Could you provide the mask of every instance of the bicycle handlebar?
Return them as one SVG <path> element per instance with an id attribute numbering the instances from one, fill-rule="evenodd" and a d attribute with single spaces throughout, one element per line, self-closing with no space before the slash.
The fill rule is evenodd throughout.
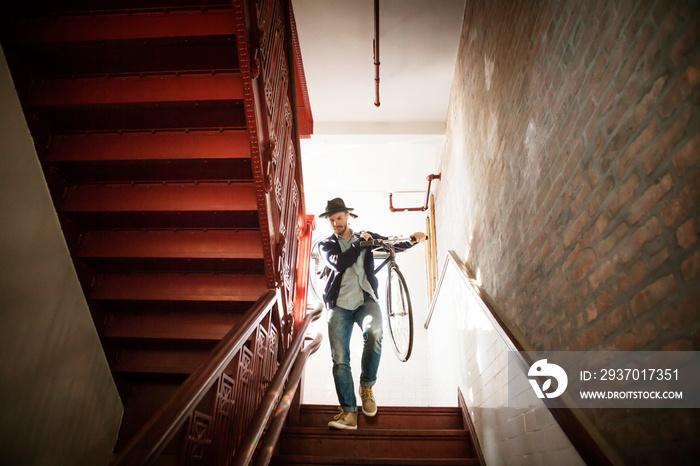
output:
<path id="1" fill-rule="evenodd" d="M 373 238 L 369 240 L 360 241 L 360 246 L 374 246 L 379 247 L 387 245 L 392 245 L 398 242 L 407 241 L 411 241 L 415 243 L 416 239 L 413 235 L 408 238 L 390 238 L 385 240 L 377 238 Z M 428 238 L 426 235 L 426 241 Z"/>

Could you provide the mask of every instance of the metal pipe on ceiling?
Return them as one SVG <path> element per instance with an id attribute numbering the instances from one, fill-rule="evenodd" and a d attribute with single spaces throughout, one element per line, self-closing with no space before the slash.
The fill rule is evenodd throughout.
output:
<path id="1" fill-rule="evenodd" d="M 374 50 L 375 82 L 375 100 L 374 104 L 376 107 L 380 107 L 379 86 L 380 79 L 379 74 L 379 69 L 380 65 L 379 56 L 379 0 L 374 0 L 374 36 L 373 46 Z"/>

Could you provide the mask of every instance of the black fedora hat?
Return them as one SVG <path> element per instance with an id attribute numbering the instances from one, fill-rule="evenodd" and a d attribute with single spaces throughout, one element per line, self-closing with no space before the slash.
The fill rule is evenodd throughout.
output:
<path id="1" fill-rule="evenodd" d="M 327 201 L 326 209 L 324 213 L 319 214 L 320 219 L 336 213 L 341 212 L 348 212 L 353 218 L 357 218 L 356 214 L 350 212 L 355 209 L 346 207 L 344 201 L 340 198 L 334 198 L 334 199 Z"/>

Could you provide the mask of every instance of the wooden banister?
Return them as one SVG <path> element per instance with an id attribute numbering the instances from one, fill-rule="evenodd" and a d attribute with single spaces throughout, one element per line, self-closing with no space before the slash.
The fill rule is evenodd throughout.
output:
<path id="1" fill-rule="evenodd" d="M 267 391 L 257 410 L 249 428 L 242 440 L 234 458 L 233 465 L 238 466 L 247 466 L 253 457 L 264 430 L 276 409 L 278 401 L 282 395 L 285 382 L 288 378 L 299 353 L 305 338 L 305 333 L 311 323 L 321 316 L 323 307 L 320 303 L 312 312 L 308 314 L 290 346 Z M 298 380 L 301 375 L 300 371 L 296 376 Z M 294 380 L 290 376 L 289 381 Z"/>
<path id="2" fill-rule="evenodd" d="M 113 461 L 112 465 L 139 465 L 150 464 L 165 447 L 185 421 L 190 417 L 198 404 L 232 361 L 271 310 L 276 301 L 276 291 L 271 289 L 265 292 L 244 316 L 239 325 L 231 329 L 228 333 L 213 350 L 210 357 L 193 373 L 185 381 L 178 389 L 174 395 L 142 428 Z"/>

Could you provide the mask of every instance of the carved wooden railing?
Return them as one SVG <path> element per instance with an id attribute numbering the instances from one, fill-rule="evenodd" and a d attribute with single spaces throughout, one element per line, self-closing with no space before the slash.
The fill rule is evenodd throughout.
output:
<path id="1" fill-rule="evenodd" d="M 244 104 L 251 142 L 252 167 L 256 188 L 259 220 L 263 234 L 263 247 L 269 286 L 279 288 L 282 295 L 281 303 L 285 336 L 290 333 L 295 312 L 295 291 L 298 237 L 307 224 L 303 199 L 303 186 L 299 153 L 299 136 L 295 97 L 295 70 L 291 3 L 287 0 L 234 0 L 232 4 L 237 21 L 237 39 L 240 67 L 244 85 Z M 297 314 L 304 313 L 302 308 Z"/>
<path id="2" fill-rule="evenodd" d="M 323 304 L 319 304 L 314 311 L 306 316 L 288 351 L 268 389 L 237 451 L 232 464 L 236 466 L 247 466 L 252 460 L 259 445 L 263 439 L 263 432 L 269 424 L 270 428 L 264 438 L 262 455 L 258 455 L 257 464 L 267 464 L 271 458 L 275 446 L 279 437 L 283 423 L 300 380 L 306 361 L 320 346 L 322 336 L 318 333 L 311 344 L 302 350 L 306 332 L 311 322 L 319 318 L 322 312 Z M 274 422 L 270 423 L 274 416 Z"/>
<path id="3" fill-rule="evenodd" d="M 311 321 L 319 318 L 321 307 L 307 315 L 294 332 L 294 339 L 288 348 L 282 348 L 283 339 L 274 322 L 279 322 L 279 308 L 282 297 L 278 290 L 271 289 L 266 292 L 212 351 L 209 357 L 183 384 L 174 395 L 144 426 L 114 460 L 113 465 L 140 465 L 151 464 L 172 444 L 181 444 L 175 450 L 179 464 L 190 465 L 228 464 L 235 455 L 239 464 L 247 464 L 257 446 L 261 434 L 280 400 L 288 407 L 298 384 L 306 360 L 317 348 L 320 341 L 318 336 L 313 344 L 301 351 L 305 333 Z M 306 295 L 305 285 L 308 280 L 309 245 L 313 228 L 313 217 L 308 217 L 306 230 L 298 239 L 300 246 L 299 264 L 294 268 L 299 272 L 295 282 L 303 284 L 295 293 Z M 286 413 L 286 409 L 277 413 L 272 423 L 276 433 L 264 442 L 268 461 Z M 278 355 L 284 354 L 283 362 L 278 364 Z M 305 299 L 299 298 L 299 303 L 305 303 Z M 282 391 L 285 382 L 288 386 Z"/>
<path id="4" fill-rule="evenodd" d="M 179 431 L 183 441 L 178 448 L 178 464 L 229 464 L 235 456 L 234 464 L 247 465 L 252 460 L 265 428 L 272 425 L 262 444 L 264 452 L 257 462 L 268 463 L 278 438 L 291 401 L 298 385 L 307 359 L 320 345 L 321 335 L 317 334 L 312 344 L 302 349 L 309 324 L 320 317 L 322 310 L 321 305 L 307 315 L 282 362 L 277 364 L 277 333 L 270 320 L 277 300 L 275 290 L 268 290 L 249 311 L 241 322 L 247 326 L 232 329 L 213 351 L 210 359 L 188 378 L 171 399 L 141 430 L 115 459 L 112 465 L 151 465 L 176 437 Z M 276 409 L 279 403 L 283 409 Z"/>
<path id="5" fill-rule="evenodd" d="M 276 290 L 267 290 L 245 315 L 239 325 L 231 330 L 213 350 L 208 360 L 186 379 L 174 395 L 144 426 L 114 460 L 113 465 L 139 465 L 152 463 L 166 448 L 175 437 L 183 437 L 182 451 L 178 452 L 183 464 L 216 464 L 232 457 L 241 438 L 248 427 L 269 383 L 277 371 L 278 363 L 278 330 L 273 324 L 273 317 L 278 300 Z"/>

